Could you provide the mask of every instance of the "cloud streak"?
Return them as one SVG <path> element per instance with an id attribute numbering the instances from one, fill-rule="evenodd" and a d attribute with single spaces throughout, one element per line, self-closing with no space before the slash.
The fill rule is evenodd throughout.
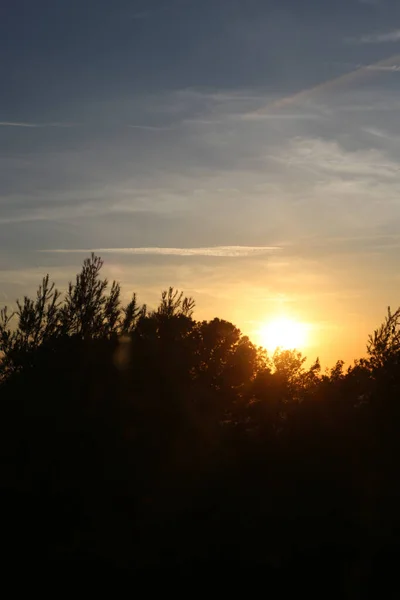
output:
<path id="1" fill-rule="evenodd" d="M 367 44 L 393 43 L 400 42 L 400 29 L 399 29 L 383 33 L 375 34 L 371 34 L 365 35 L 357 39 L 351 39 L 350 41 L 354 43 Z"/>
<path id="2" fill-rule="evenodd" d="M 291 113 L 268 112 L 264 113 L 249 113 L 241 115 L 234 115 L 232 118 L 245 121 L 270 120 L 320 120 L 323 118 L 320 114 L 314 113 Z"/>
<path id="3" fill-rule="evenodd" d="M 364 69 L 372 71 L 395 72 L 400 72 L 400 65 L 398 64 L 389 65 L 383 66 L 385 65 L 368 64 L 366 65 L 358 63 L 359 64 L 353 63 L 339 62 L 341 63 L 333 63 L 333 64 L 344 67 L 354 69 Z"/>
<path id="4" fill-rule="evenodd" d="M 171 129 L 170 127 L 157 126 L 143 125 L 128 125 L 127 127 L 131 129 L 141 130 L 146 131 L 167 131 Z"/>
<path id="5" fill-rule="evenodd" d="M 221 257 L 232 258 L 258 256 L 280 250 L 279 246 L 213 246 L 212 247 L 190 248 L 167 248 L 159 247 L 125 248 L 102 248 L 92 249 L 92 251 L 104 254 L 121 254 L 144 255 L 179 256 L 186 257 L 196 256 L 209 257 Z M 53 249 L 49 250 L 43 250 L 40 252 L 51 253 L 87 253 L 91 249 Z"/>
<path id="6" fill-rule="evenodd" d="M 400 61 L 400 54 L 395 54 L 385 59 L 356 68 L 339 76 L 322 82 L 312 87 L 306 88 L 288 96 L 283 97 L 254 111 L 247 113 L 247 117 L 251 115 L 261 115 L 270 112 L 270 110 L 280 110 L 302 101 L 307 101 L 314 96 L 321 94 L 326 94 L 338 89 L 344 88 L 350 84 L 354 85 L 358 82 L 363 81 L 367 75 L 371 75 L 371 71 L 384 67 L 390 67 L 397 66 Z M 400 29 L 399 31 L 399 39 L 400 41 Z"/>
<path id="7" fill-rule="evenodd" d="M 6 121 L 0 121 L 0 127 L 10 127 L 33 128 L 57 127 L 61 128 L 68 127 L 73 127 L 73 124 L 69 123 L 60 123 L 56 122 L 52 123 L 38 123 L 28 122 Z"/>

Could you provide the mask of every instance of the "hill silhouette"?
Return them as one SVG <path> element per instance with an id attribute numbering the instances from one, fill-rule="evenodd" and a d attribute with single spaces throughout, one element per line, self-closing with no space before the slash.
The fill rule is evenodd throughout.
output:
<path id="1" fill-rule="evenodd" d="M 297 351 L 278 351 L 271 356 L 255 345 L 232 324 L 219 318 L 201 322 L 194 319 L 194 300 L 171 288 L 163 292 L 157 309 L 150 311 L 134 297 L 125 307 L 120 303 L 120 285 L 101 279 L 101 258 L 91 255 L 63 298 L 46 275 L 34 299 L 24 298 L 13 315 L 2 309 L 0 321 L 0 417 L 2 541 L 8 564 L 19 569 L 38 564 L 89 569 L 89 565 L 135 573 L 196 573 L 202 576 L 226 572 L 229 579 L 236 569 L 252 569 L 285 586 L 317 588 L 320 582 L 336 597 L 397 597 L 396 569 L 400 528 L 398 462 L 400 455 L 399 417 L 400 363 L 400 311 L 390 312 L 368 341 L 368 357 L 356 361 L 346 371 L 342 361 L 323 374 L 318 361 L 306 369 L 304 357 Z"/>

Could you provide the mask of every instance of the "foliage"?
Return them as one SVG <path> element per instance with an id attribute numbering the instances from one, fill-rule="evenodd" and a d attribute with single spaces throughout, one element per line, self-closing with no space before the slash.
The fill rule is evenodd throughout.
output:
<path id="1" fill-rule="evenodd" d="M 159 306 L 152 311 L 139 304 L 135 293 L 128 305 L 122 305 L 120 285 L 101 278 L 102 260 L 92 254 L 63 296 L 46 275 L 33 299 L 25 297 L 12 313 L 5 308 L 0 312 L 0 453 L 2 514 L 7 516 L 4 532 L 10 558 L 44 561 L 51 555 L 61 561 L 80 561 L 82 556 L 116 565 L 135 565 L 136 569 L 183 566 L 199 562 L 262 565 L 264 570 L 278 564 L 280 573 L 299 574 L 299 567 L 326 574 L 326 556 L 334 556 L 331 576 L 337 587 L 336 598 L 353 589 L 356 597 L 365 597 L 354 575 L 361 559 L 368 565 L 365 578 L 374 572 L 373 564 L 380 548 L 391 544 L 400 525 L 397 500 L 400 496 L 397 474 L 400 371 L 398 362 L 400 310 L 390 313 L 368 341 L 368 357 L 357 360 L 346 371 L 342 360 L 322 374 L 318 359 L 309 366 L 298 351 L 276 351 L 271 357 L 226 320 L 195 321 L 193 299 L 172 288 L 162 292 Z"/>
<path id="2" fill-rule="evenodd" d="M 146 307 L 137 305 L 136 294 L 125 307 L 121 307 L 120 296 L 120 286 L 114 281 L 107 296 L 108 280 L 100 278 L 100 271 L 104 261 L 93 255 L 84 261 L 82 270 L 76 277 L 75 283 L 70 282 L 64 300 L 61 300 L 61 294 L 49 280 L 49 275 L 46 275 L 38 289 L 35 300 L 25 296 L 22 304 L 17 300 L 17 311 L 9 313 L 7 307 L 0 312 L 0 351 L 3 357 L 1 364 L 0 373 L 2 377 L 30 364 L 34 351 L 44 344 L 49 344 L 65 336 L 76 336 L 81 339 L 109 338 L 115 335 L 128 334 L 132 332 L 138 320 L 145 315 Z M 13 327 L 13 320 L 17 320 L 16 327 Z"/>
<path id="3" fill-rule="evenodd" d="M 389 363 L 393 363 L 398 364 L 400 356 L 400 307 L 393 314 L 388 306 L 387 315 L 383 323 L 375 330 L 373 334 L 369 336 L 367 348 L 370 359 L 371 368 L 380 368 Z"/>

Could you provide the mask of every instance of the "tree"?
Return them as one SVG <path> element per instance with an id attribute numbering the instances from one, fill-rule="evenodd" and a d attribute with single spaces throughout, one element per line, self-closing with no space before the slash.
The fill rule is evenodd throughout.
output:
<path id="1" fill-rule="evenodd" d="M 131 334 L 135 329 L 139 320 L 146 316 L 146 306 L 138 306 L 136 294 L 124 308 L 120 304 L 120 285 L 113 280 L 109 293 L 107 294 L 109 284 L 107 279 L 101 279 L 99 275 L 104 262 L 92 253 L 90 258 L 85 259 L 81 272 L 77 274 L 75 283 L 70 282 L 64 301 L 54 283 L 50 283 L 49 275 L 45 275 L 34 300 L 25 296 L 23 302 L 17 301 L 17 310 L 9 314 L 7 307 L 0 311 L 0 352 L 2 357 L 0 365 L 0 375 L 3 379 L 12 373 L 32 364 L 37 350 L 42 346 L 54 345 L 61 338 L 73 336 L 81 340 L 98 339 L 108 339 L 114 336 Z"/>
<path id="2" fill-rule="evenodd" d="M 85 259 L 81 272 L 76 277 L 75 285 L 70 281 L 61 314 L 61 325 L 64 331 L 70 335 L 75 334 L 84 339 L 108 336 L 118 331 L 121 316 L 120 303 L 120 285 L 113 281 L 109 296 L 105 295 L 109 283 L 107 279 L 101 280 L 99 274 L 104 262 L 98 257 L 92 254 L 91 258 Z"/>
<path id="3" fill-rule="evenodd" d="M 386 366 L 399 364 L 400 354 L 400 307 L 393 314 L 388 306 L 388 311 L 384 321 L 374 332 L 373 334 L 369 336 L 367 348 L 370 364 L 373 369 L 378 369 Z"/>
<path id="4" fill-rule="evenodd" d="M 183 292 L 180 292 L 171 287 L 169 289 L 162 292 L 161 301 L 157 309 L 154 314 L 158 316 L 158 317 L 169 318 L 176 316 L 181 316 L 191 318 L 195 307 L 195 301 L 190 297 L 184 297 Z"/>
<path id="5" fill-rule="evenodd" d="M 35 301 L 26 296 L 21 304 L 17 300 L 17 310 L 9 315 L 7 307 L 0 311 L 0 351 L 2 358 L 0 365 L 0 378 L 3 378 L 17 369 L 28 365 L 33 354 L 38 347 L 60 333 L 60 292 L 55 288 L 54 283 L 49 283 L 49 275 L 46 275 L 38 289 Z M 17 320 L 17 328 L 12 328 L 12 322 L 15 316 Z"/>

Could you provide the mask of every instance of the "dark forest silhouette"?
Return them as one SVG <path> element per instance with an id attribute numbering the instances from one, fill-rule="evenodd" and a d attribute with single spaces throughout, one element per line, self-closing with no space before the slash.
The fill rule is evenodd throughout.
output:
<path id="1" fill-rule="evenodd" d="M 120 285 L 101 279 L 102 260 L 92 254 L 63 297 L 45 276 L 35 299 L 24 298 L 13 315 L 2 309 L 0 323 L 1 491 L 2 539 L 10 564 L 23 565 L 48 561 L 54 564 L 93 564 L 140 572 L 166 569 L 190 572 L 200 568 L 202 575 L 238 566 L 255 568 L 286 585 L 286 575 L 295 587 L 302 582 L 315 586 L 320 579 L 340 597 L 376 596 L 376 590 L 383 594 L 382 581 L 394 590 L 400 529 L 398 462 L 400 458 L 400 312 L 390 313 L 368 341 L 368 355 L 345 370 L 341 360 L 328 372 L 322 374 L 318 360 L 307 369 L 304 357 L 297 351 L 278 351 L 272 356 L 256 346 L 232 324 L 221 319 L 199 322 L 193 317 L 194 301 L 171 288 L 163 293 L 158 308 L 152 311 L 138 304 L 136 296 L 125 306 L 120 305 Z"/>

